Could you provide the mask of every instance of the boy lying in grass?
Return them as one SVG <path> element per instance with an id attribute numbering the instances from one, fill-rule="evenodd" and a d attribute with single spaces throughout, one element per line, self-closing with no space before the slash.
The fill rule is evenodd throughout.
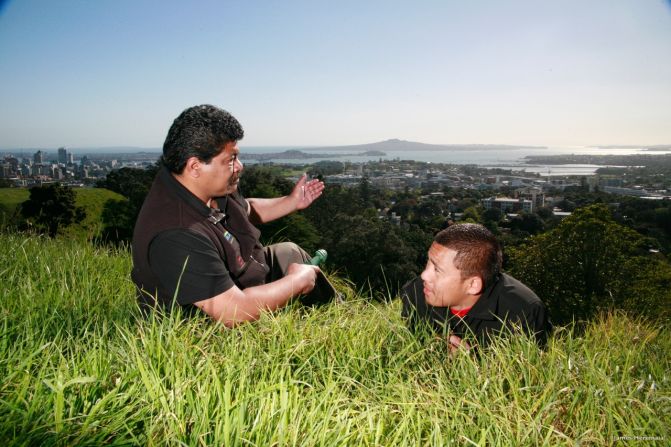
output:
<path id="1" fill-rule="evenodd" d="M 482 225 L 472 224 L 456 224 L 438 233 L 428 252 L 429 260 L 421 275 L 402 287 L 401 296 L 403 304 L 402 313 L 413 333 L 424 326 L 437 333 L 446 336 L 451 353 L 461 348 L 470 349 L 470 345 L 463 339 L 467 335 L 472 335 L 478 344 L 487 344 L 492 335 L 515 332 L 510 330 L 518 326 L 524 331 L 534 335 L 539 345 L 544 345 L 551 328 L 545 306 L 532 290 L 514 278 L 501 272 L 502 252 L 496 237 Z"/>

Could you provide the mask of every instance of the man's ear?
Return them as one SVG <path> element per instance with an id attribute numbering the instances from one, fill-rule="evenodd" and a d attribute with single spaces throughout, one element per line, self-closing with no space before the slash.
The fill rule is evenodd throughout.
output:
<path id="1" fill-rule="evenodd" d="M 200 177 L 200 170 L 202 163 L 198 158 L 194 156 L 187 159 L 184 170 L 184 174 L 188 175 L 189 177 L 196 178 Z"/>
<path id="2" fill-rule="evenodd" d="M 467 293 L 471 295 L 480 295 L 482 292 L 484 283 L 481 277 L 477 276 L 473 276 L 467 279 Z"/>

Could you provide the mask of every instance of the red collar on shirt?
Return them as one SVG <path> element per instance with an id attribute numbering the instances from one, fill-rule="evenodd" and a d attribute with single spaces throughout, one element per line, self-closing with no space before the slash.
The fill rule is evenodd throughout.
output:
<path id="1" fill-rule="evenodd" d="M 471 309 L 473 307 L 469 307 L 461 310 L 456 310 L 452 308 L 450 308 L 450 313 L 460 318 L 464 318 L 468 313 Z"/>

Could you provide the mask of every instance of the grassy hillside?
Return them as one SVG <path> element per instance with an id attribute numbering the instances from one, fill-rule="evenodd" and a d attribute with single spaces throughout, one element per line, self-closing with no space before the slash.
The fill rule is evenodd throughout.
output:
<path id="1" fill-rule="evenodd" d="M 101 216 L 104 204 L 108 199 L 123 200 L 123 196 L 109 190 L 100 188 L 75 188 L 76 198 L 77 205 L 85 208 L 86 212 L 86 218 L 81 222 L 73 225 L 63 231 L 63 234 L 69 237 L 75 236 L 80 237 L 90 238 L 96 235 L 102 227 Z M 4 224 L 10 223 L 15 214 L 17 207 L 23 202 L 29 198 L 29 190 L 25 188 L 0 188 L 0 227 Z"/>
<path id="2" fill-rule="evenodd" d="M 0 223 L 5 222 L 12 216 L 18 206 L 29 197 L 29 191 L 25 188 L 0 188 Z"/>
<path id="3" fill-rule="evenodd" d="M 615 314 L 590 324 L 583 336 L 561 327 L 542 353 L 528 339 L 502 343 L 476 357 L 464 353 L 451 359 L 439 339 L 421 344 L 404 329 L 397 305 L 370 304 L 342 286 L 347 295 L 347 304 L 308 310 L 296 306 L 230 331 L 205 319 L 182 320 L 176 317 L 144 320 L 136 315 L 128 252 L 100 250 L 82 242 L 28 238 L 0 234 L 2 285 L 0 289 L 0 437 L 3 445 L 346 445 L 668 445 L 671 434 L 671 339 L 669 329 Z"/>

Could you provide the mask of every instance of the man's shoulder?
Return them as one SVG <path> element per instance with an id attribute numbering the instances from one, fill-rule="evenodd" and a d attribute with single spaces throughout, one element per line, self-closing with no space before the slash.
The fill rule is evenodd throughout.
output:
<path id="1" fill-rule="evenodd" d="M 180 202 L 170 189 L 166 184 L 165 172 L 159 171 L 147 194 L 144 199 L 143 203 L 138 216 L 138 221 L 148 220 L 151 221 L 161 218 L 174 216 L 181 206 Z"/>
<path id="2" fill-rule="evenodd" d="M 497 288 L 500 302 L 506 303 L 510 306 L 515 307 L 533 308 L 534 307 L 544 307 L 544 305 L 536 293 L 523 283 L 509 274 L 503 273 L 500 278 L 500 283 Z"/>
<path id="3" fill-rule="evenodd" d="M 159 194 L 155 195 L 144 202 L 136 222 L 134 230 L 133 245 L 140 244 L 149 244 L 158 237 L 177 239 L 192 239 L 196 236 L 207 239 L 207 220 L 178 198 L 170 197 Z"/>
<path id="4" fill-rule="evenodd" d="M 135 226 L 135 233 L 136 237 L 146 233 L 145 238 L 148 236 L 153 237 L 158 233 L 169 229 L 185 227 L 189 225 L 183 225 L 190 219 L 185 219 L 184 213 L 189 211 L 181 202 L 159 194 L 154 194 L 150 191 L 138 215 Z"/>
<path id="5" fill-rule="evenodd" d="M 211 240 L 205 232 L 197 225 L 193 225 L 186 227 L 177 227 L 164 229 L 155 235 L 151 242 L 153 245 L 156 241 L 182 244 L 186 246 L 199 245 L 212 245 Z"/>

